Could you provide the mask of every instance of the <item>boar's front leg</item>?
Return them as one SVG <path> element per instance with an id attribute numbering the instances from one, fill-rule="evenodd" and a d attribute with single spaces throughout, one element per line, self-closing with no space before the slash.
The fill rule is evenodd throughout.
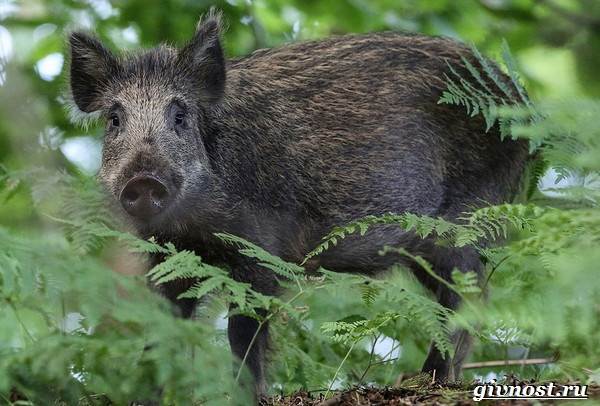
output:
<path id="1" fill-rule="evenodd" d="M 194 314 L 197 302 L 197 300 L 192 298 L 184 298 L 180 299 L 177 297 L 192 287 L 196 281 L 193 279 L 179 279 L 158 286 L 148 281 L 150 287 L 161 294 L 171 302 L 174 307 L 174 311 L 177 316 L 187 319 L 191 318 Z M 148 269 L 152 269 L 155 266 L 164 261 L 165 257 L 161 254 L 154 254 L 150 256 L 149 267 Z"/>
<path id="2" fill-rule="evenodd" d="M 238 315 L 234 315 L 229 318 L 228 323 L 228 338 L 232 352 L 236 359 L 234 367 L 234 373 L 237 377 L 240 368 L 247 368 L 252 375 L 253 383 L 249 385 L 251 390 L 256 397 L 260 396 L 265 393 L 266 389 L 265 370 L 265 359 L 268 343 L 268 323 L 261 324 L 255 319 L 249 317 Z M 243 376 L 242 370 L 242 386 L 246 386 L 247 378 Z"/>
<path id="3" fill-rule="evenodd" d="M 251 373 L 252 382 L 249 386 L 244 378 L 244 369 L 240 375 L 243 386 L 249 387 L 257 398 L 265 393 L 267 389 L 265 371 L 266 357 L 269 341 L 269 327 L 268 322 L 261 323 L 253 318 L 241 315 L 234 315 L 229 317 L 228 324 L 228 337 L 232 353 L 235 358 L 234 373 L 237 377 L 240 368 L 246 369 Z M 232 267 L 231 275 L 235 281 L 250 283 L 253 290 L 265 295 L 274 296 L 278 294 L 280 289 L 276 276 L 265 268 L 261 268 L 252 263 L 242 263 Z M 266 317 L 267 313 L 263 310 L 258 310 L 259 316 Z"/>

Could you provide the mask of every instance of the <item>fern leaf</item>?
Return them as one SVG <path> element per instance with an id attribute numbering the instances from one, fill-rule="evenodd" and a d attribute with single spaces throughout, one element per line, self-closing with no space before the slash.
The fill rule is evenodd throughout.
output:
<path id="1" fill-rule="evenodd" d="M 276 256 L 271 254 L 260 247 L 240 237 L 225 233 L 220 233 L 215 235 L 228 245 L 234 245 L 239 247 L 239 252 L 247 257 L 256 259 L 259 265 L 269 269 L 279 275 L 291 280 L 294 280 L 305 271 L 302 267 L 292 263 L 287 262 Z"/>

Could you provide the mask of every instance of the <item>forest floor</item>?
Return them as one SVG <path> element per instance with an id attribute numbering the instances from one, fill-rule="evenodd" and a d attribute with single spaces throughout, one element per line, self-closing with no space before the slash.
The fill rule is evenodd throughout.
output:
<path id="1" fill-rule="evenodd" d="M 303 391 L 290 395 L 279 395 L 261 399 L 259 406 L 397 406 L 414 405 L 437 406 L 455 405 L 464 406 L 483 406 L 490 405 L 497 406 L 520 405 L 561 404 L 567 403 L 577 405 L 600 405 L 600 384 L 587 385 L 587 398 L 567 400 L 512 399 L 474 400 L 474 389 L 478 383 L 448 384 L 439 384 L 424 380 L 422 374 L 401 382 L 397 387 L 378 388 L 374 387 L 356 387 L 342 391 L 332 391 L 326 394 L 326 391 L 307 392 Z M 108 406 L 117 405 L 103 395 L 98 395 L 82 399 L 78 406 L 103 405 Z M 33 405 L 26 398 L 17 392 L 13 392 L 10 397 L 9 405 Z M 523 386 L 534 385 L 542 385 L 541 382 L 519 380 L 513 377 L 509 377 L 500 384 L 506 384 Z M 142 402 L 129 402 L 130 406 L 150 406 L 161 404 L 157 402 Z M 577 381 L 566 383 L 555 383 L 555 387 L 559 388 L 565 385 L 578 385 Z M 56 406 L 65 406 L 69 404 L 61 401 L 51 403 Z M 205 403 L 192 403 L 199 406 Z"/>
<path id="2" fill-rule="evenodd" d="M 299 392 L 290 396 L 279 396 L 263 399 L 261 406 L 380 406 L 423 405 L 491 405 L 498 406 L 509 405 L 550 404 L 564 403 L 564 400 L 538 400 L 534 399 L 524 400 L 484 400 L 477 402 L 473 400 L 475 384 L 451 385 L 444 385 L 411 381 L 410 380 L 402 383 L 399 387 L 393 388 L 358 387 L 339 392 L 332 392 L 326 398 L 324 392 Z M 584 400 L 581 404 L 600 404 L 600 385 L 589 385 L 587 390 L 588 400 Z M 536 385 L 541 384 L 530 381 L 520 381 L 513 378 L 509 383 L 522 386 L 527 385 Z M 557 383 L 556 386 L 568 385 Z M 579 400 L 572 400 L 576 405 Z"/>

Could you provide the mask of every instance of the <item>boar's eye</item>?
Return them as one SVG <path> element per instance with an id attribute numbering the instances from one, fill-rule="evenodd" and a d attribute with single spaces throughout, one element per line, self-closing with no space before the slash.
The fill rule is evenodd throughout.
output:
<path id="1" fill-rule="evenodd" d="M 181 101 L 177 100 L 173 100 L 167 108 L 165 118 L 169 127 L 170 128 L 176 131 L 186 128 L 186 121 L 187 113 L 185 105 Z"/>
<path id="2" fill-rule="evenodd" d="M 110 115 L 109 120 L 110 126 L 115 128 L 120 126 L 120 121 L 118 115 L 115 113 L 114 113 Z"/>
<path id="3" fill-rule="evenodd" d="M 180 111 L 176 113 L 174 123 L 175 121 L 175 125 L 182 125 L 184 120 L 184 113 Z"/>

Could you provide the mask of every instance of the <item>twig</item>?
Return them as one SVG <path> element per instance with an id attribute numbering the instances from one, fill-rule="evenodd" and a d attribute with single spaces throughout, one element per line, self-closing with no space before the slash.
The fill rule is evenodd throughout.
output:
<path id="1" fill-rule="evenodd" d="M 395 361 L 399 359 L 399 357 L 394 357 L 396 358 L 392 358 L 379 361 L 375 362 L 372 363 L 372 366 L 380 365 L 391 362 Z"/>
<path id="2" fill-rule="evenodd" d="M 600 29 L 600 20 L 592 16 L 581 13 L 572 12 L 566 9 L 561 7 L 552 1 L 550 0 L 537 0 L 537 3 L 543 6 L 572 23 L 578 26 L 586 25 L 594 29 Z"/>
<path id="3" fill-rule="evenodd" d="M 354 341 L 343 359 L 337 369 L 333 377 L 326 393 L 325 396 L 328 396 L 338 375 L 341 370 L 341 369 L 345 362 L 348 358 L 358 340 Z"/>
<path id="4" fill-rule="evenodd" d="M 278 314 L 281 309 L 281 307 L 276 310 L 276 311 L 269 314 L 263 319 L 260 321 L 258 326 L 250 342 L 242 360 L 235 378 L 235 382 L 238 383 L 244 366 L 245 365 L 250 352 L 263 326 L 275 316 Z M 304 294 L 304 290 L 301 290 L 288 301 L 285 305 L 289 305 L 303 294 Z"/>
<path id="5" fill-rule="evenodd" d="M 261 49 L 267 47 L 266 33 L 263 26 L 257 18 L 255 11 L 254 2 L 248 2 L 247 14 L 248 13 L 250 17 L 249 24 L 252 30 L 253 35 L 255 42 L 255 49 Z"/>
<path id="6" fill-rule="evenodd" d="M 509 366 L 534 365 L 538 365 L 552 363 L 556 361 L 556 358 L 538 358 L 534 359 L 510 360 L 485 361 L 481 362 L 464 363 L 463 369 L 472 369 L 489 367 L 504 366 Z"/>
<path id="7" fill-rule="evenodd" d="M 13 312 L 18 323 L 19 323 L 26 334 L 31 341 L 34 342 L 36 341 L 32 334 L 30 332 L 25 324 L 21 318 L 14 303 L 9 301 L 9 305 L 13 311 Z"/>
<path id="8" fill-rule="evenodd" d="M 358 384 L 360 385 L 370 369 L 372 367 L 373 363 L 373 358 L 376 344 L 379 339 L 380 335 L 379 333 L 378 335 L 376 335 L 373 341 L 370 352 L 369 357 L 368 365 L 367 366 L 360 377 L 359 380 Z"/>
<path id="9" fill-rule="evenodd" d="M 504 256 L 501 260 L 496 263 L 488 275 L 484 284 L 481 291 L 480 297 L 482 297 L 492 277 L 495 272 L 503 262 L 510 258 L 510 255 Z"/>
<path id="10" fill-rule="evenodd" d="M 400 386 L 404 379 L 404 373 L 400 373 L 397 377 L 393 386 L 395 388 L 401 387 Z"/>

